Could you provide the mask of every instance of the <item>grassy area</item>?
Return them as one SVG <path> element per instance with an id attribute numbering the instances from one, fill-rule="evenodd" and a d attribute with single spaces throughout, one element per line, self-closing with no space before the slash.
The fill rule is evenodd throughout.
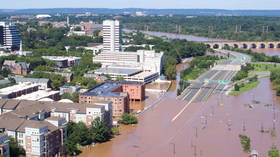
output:
<path id="1" fill-rule="evenodd" d="M 270 71 L 275 69 L 279 69 L 280 67 L 280 65 L 268 64 L 253 64 L 254 70 L 255 71 Z"/>
<path id="2" fill-rule="evenodd" d="M 200 75 L 206 71 L 206 69 L 194 68 L 191 72 L 183 77 L 183 80 L 194 80 L 200 76 Z"/>
<path id="3" fill-rule="evenodd" d="M 4 88 L 15 85 L 16 84 L 10 83 L 6 84 L 2 84 L 0 85 L 0 89 Z"/>
<path id="4" fill-rule="evenodd" d="M 242 93 L 250 90 L 258 86 L 260 83 L 259 81 L 252 81 L 246 84 L 243 85 L 245 86 L 239 87 L 241 88 L 237 91 L 233 91 L 229 93 L 229 95 L 234 96 L 236 96 Z"/>

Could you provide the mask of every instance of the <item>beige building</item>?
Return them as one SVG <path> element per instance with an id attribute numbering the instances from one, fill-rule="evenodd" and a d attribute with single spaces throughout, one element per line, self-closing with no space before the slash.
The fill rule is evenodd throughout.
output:
<path id="1" fill-rule="evenodd" d="M 111 102 L 97 102 L 93 104 L 61 103 L 63 102 L 44 102 L 19 100 L 0 99 L 0 110 L 6 112 L 1 112 L 0 119 L 0 124 L 1 132 L 16 139 L 21 146 L 26 150 L 26 157 L 56 157 L 61 155 L 64 142 L 67 137 L 66 130 L 66 123 L 70 121 L 77 122 L 83 122 L 89 126 L 96 117 L 99 117 L 110 125 L 112 124 L 112 114 Z M 0 133 L 0 153 L 7 149 L 1 145 L 4 141 Z M 10 108 L 10 110 L 5 110 L 6 108 Z"/>

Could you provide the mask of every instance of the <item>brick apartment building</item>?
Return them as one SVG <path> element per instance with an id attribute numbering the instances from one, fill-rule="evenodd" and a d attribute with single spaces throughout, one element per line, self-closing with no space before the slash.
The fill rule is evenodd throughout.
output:
<path id="1" fill-rule="evenodd" d="M 30 70 L 29 68 L 29 64 L 28 64 L 25 62 L 17 62 L 14 60 L 5 60 L 2 67 L 2 71 L 4 69 L 9 69 L 13 74 L 20 75 L 26 75 L 28 74 Z"/>
<path id="2" fill-rule="evenodd" d="M 82 103 L 93 103 L 97 101 L 110 101 L 113 103 L 112 106 L 112 110 L 113 118 L 115 118 L 119 117 L 125 113 L 130 111 L 129 102 L 129 100 L 136 100 L 141 101 L 145 99 L 145 85 L 140 83 L 132 82 L 106 82 L 92 88 L 87 91 L 87 92 L 80 94 L 79 98 L 79 102 Z"/>

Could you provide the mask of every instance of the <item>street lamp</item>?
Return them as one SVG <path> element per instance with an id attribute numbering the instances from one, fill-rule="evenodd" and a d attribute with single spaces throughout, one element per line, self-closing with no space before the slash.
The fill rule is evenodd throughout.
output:
<path id="1" fill-rule="evenodd" d="M 172 143 L 169 144 L 173 145 L 173 156 L 175 157 L 176 151 L 176 144 L 172 142 Z"/>

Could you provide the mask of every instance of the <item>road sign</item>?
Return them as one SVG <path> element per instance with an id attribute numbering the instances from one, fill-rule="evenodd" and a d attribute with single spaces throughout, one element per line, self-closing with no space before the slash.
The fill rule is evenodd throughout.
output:
<path id="1" fill-rule="evenodd" d="M 229 82 L 226 80 L 218 80 L 218 82 L 217 80 L 218 84 L 227 84 Z"/>
<path id="2" fill-rule="evenodd" d="M 209 84 L 210 83 L 212 82 L 211 79 L 205 79 L 204 82 Z"/>
<path id="3" fill-rule="evenodd" d="M 245 61 L 246 59 L 246 57 L 240 57 L 239 60 L 241 61 Z"/>

